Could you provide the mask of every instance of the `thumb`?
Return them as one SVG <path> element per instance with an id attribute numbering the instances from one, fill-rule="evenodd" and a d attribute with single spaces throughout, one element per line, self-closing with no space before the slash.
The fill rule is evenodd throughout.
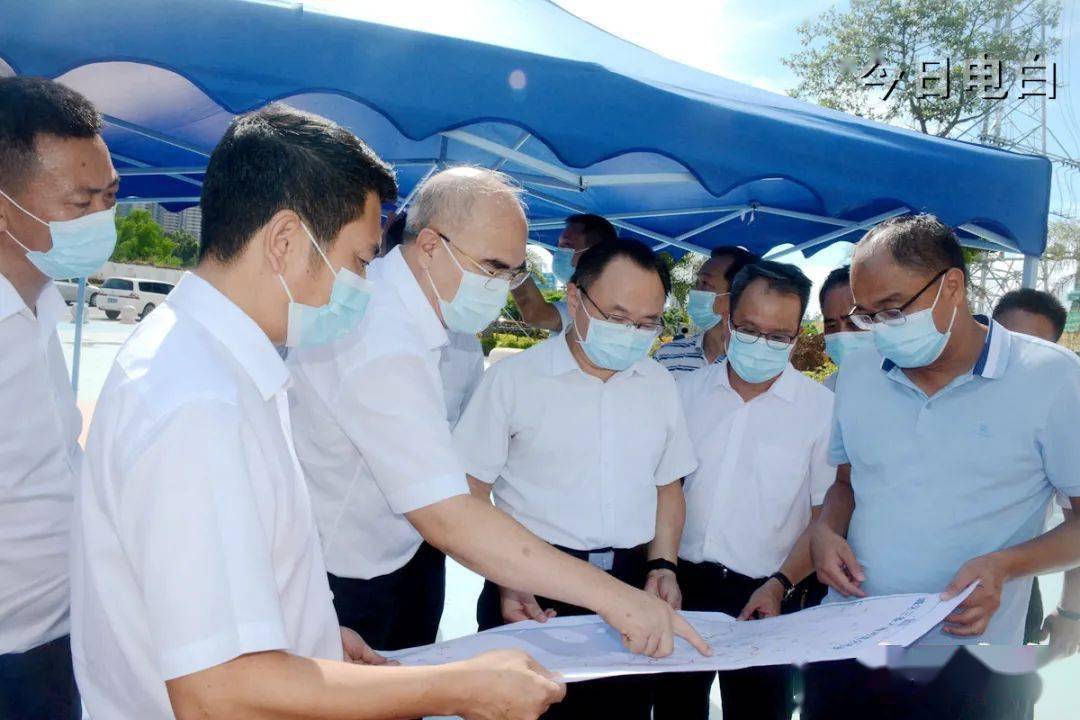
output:
<path id="1" fill-rule="evenodd" d="M 751 599 L 746 605 L 736 619 L 740 621 L 748 620 L 754 613 L 757 609 L 757 606 L 752 597 Z"/>
<path id="2" fill-rule="evenodd" d="M 523 604 L 525 613 L 532 620 L 543 623 L 547 621 L 549 617 L 543 609 L 539 605 L 535 598 L 536 597 L 531 597 Z"/>
<path id="3" fill-rule="evenodd" d="M 964 565 L 956 574 L 943 592 L 940 597 L 941 600 L 948 600 L 953 598 L 965 589 L 973 580 L 978 579 L 968 569 L 968 565 Z"/>

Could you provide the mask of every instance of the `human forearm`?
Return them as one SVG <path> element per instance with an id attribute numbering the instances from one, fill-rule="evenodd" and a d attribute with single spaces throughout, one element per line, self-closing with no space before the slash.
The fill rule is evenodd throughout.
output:
<path id="1" fill-rule="evenodd" d="M 663 559 L 676 562 L 685 519 L 685 499 L 680 482 L 677 481 L 657 488 L 657 512 L 654 539 L 647 545 L 647 559 Z"/>
<path id="2" fill-rule="evenodd" d="M 530 277 L 520 286 L 513 289 L 511 293 L 522 317 L 523 322 L 532 327 L 557 332 L 561 330 L 561 318 L 557 310 L 546 299 Z"/>
<path id="3" fill-rule="evenodd" d="M 1043 574 L 1076 568 L 1080 562 L 1080 499 L 1072 499 L 1073 508 L 1071 512 L 1067 512 L 1065 521 L 1053 529 L 1027 542 L 994 553 L 1003 565 L 1007 579 Z"/>
<path id="4" fill-rule="evenodd" d="M 846 537 L 849 525 L 855 506 L 854 494 L 850 481 L 850 465 L 846 464 L 838 467 L 836 480 L 830 488 L 827 493 L 817 521 L 821 523 L 842 537 Z"/>
<path id="5" fill-rule="evenodd" d="M 821 516 L 822 506 L 816 506 L 811 509 L 811 521 L 801 534 L 786 559 L 779 569 L 792 583 L 798 584 L 811 574 L 814 570 L 810 549 L 810 536 L 813 523 Z"/>
<path id="6" fill-rule="evenodd" d="M 461 495 L 408 514 L 409 519 L 427 541 L 452 556 L 455 560 L 499 585 L 585 607 L 601 613 L 610 595 L 621 592 L 622 584 L 595 567 L 559 551 L 534 535 L 506 514 L 473 496 Z"/>
<path id="7" fill-rule="evenodd" d="M 166 682 L 173 709 L 178 720 L 253 717 L 281 720 L 315 717 L 331 720 L 385 720 L 433 715 L 456 715 L 464 709 L 468 679 L 457 666 L 425 667 L 379 667 L 305 658 L 282 652 L 265 652 L 245 655 L 223 664 Z"/>

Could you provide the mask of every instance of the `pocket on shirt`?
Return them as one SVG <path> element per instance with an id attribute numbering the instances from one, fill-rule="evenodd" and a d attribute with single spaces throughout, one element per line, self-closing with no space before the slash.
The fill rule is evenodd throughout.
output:
<path id="1" fill-rule="evenodd" d="M 761 502 L 762 519 L 767 521 L 774 527 L 781 527 L 798 504 L 806 504 L 806 514 L 809 514 L 809 497 L 805 489 L 806 468 L 803 459 L 804 453 L 794 452 L 790 446 L 782 446 L 765 443 L 761 443 L 757 448 L 754 475 L 755 490 Z"/>

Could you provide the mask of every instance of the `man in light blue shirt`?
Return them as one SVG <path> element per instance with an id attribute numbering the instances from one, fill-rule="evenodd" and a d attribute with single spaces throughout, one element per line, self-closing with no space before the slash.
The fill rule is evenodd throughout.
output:
<path id="1" fill-rule="evenodd" d="M 1080 565 L 1080 524 L 1073 519 L 1044 534 L 1048 506 L 1056 490 L 1071 498 L 1074 510 L 1080 507 L 1080 444 L 1075 441 L 1080 422 L 1080 359 L 1061 347 L 1010 332 L 998 324 L 982 325 L 967 312 L 967 273 L 960 246 L 951 230 L 930 215 L 900 217 L 877 226 L 856 246 L 850 280 L 856 304 L 852 320 L 872 332 L 877 353 L 865 349 L 847 359 L 838 377 L 830 461 L 851 467 L 830 490 L 819 522 L 815 523 L 811 546 L 818 577 L 832 587 L 828 601 L 850 596 L 943 591 L 950 597 L 977 580 L 981 585 L 944 623 L 921 640 L 921 645 L 994 644 L 1020 647 L 1033 575 Z M 868 690 L 866 681 L 851 677 L 852 667 L 835 668 L 814 688 L 808 682 L 806 718 L 868 717 L 873 706 L 903 707 L 901 716 L 924 717 L 944 708 L 969 708 L 980 717 L 1028 718 L 1033 701 L 987 704 L 995 689 L 1018 679 L 971 668 L 949 675 L 949 682 L 930 693 L 896 682 Z M 1016 700 L 1017 687 L 1003 694 Z M 837 686 L 836 673 L 848 676 Z"/>

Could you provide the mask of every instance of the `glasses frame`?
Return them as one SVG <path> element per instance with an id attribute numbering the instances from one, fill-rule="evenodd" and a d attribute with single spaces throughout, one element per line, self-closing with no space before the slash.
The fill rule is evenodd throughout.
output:
<path id="1" fill-rule="evenodd" d="M 452 254 L 455 250 L 482 272 L 482 276 L 486 277 L 485 284 L 486 289 L 494 289 L 493 280 L 504 280 L 508 282 L 511 290 L 520 287 L 531 275 L 527 267 L 497 271 L 490 270 L 472 256 L 442 232 L 433 228 L 429 228 L 441 238 L 447 244 Z"/>
<path id="2" fill-rule="evenodd" d="M 580 292 L 593 306 L 600 313 L 604 320 L 629 328 L 636 330 L 643 330 L 649 332 L 654 333 L 654 337 L 658 337 L 663 330 L 663 321 L 642 323 L 635 323 L 624 317 L 607 313 L 594 301 L 585 289 L 578 287 Z"/>
<path id="3" fill-rule="evenodd" d="M 797 342 L 798 338 L 798 333 L 794 336 L 780 333 L 762 333 L 756 330 L 748 330 L 742 327 L 738 327 L 730 323 L 729 326 L 732 335 L 736 340 L 745 344 L 751 344 L 756 343 L 759 339 L 764 339 L 766 346 L 775 350 L 779 350 L 792 348 Z M 753 339 L 748 340 L 743 337 L 748 336 Z"/>
<path id="4" fill-rule="evenodd" d="M 895 308 L 891 308 L 872 313 L 862 313 L 853 311 L 846 316 L 857 327 L 862 330 L 871 330 L 876 323 L 892 326 L 905 325 L 907 318 L 906 310 L 931 287 L 938 281 L 943 279 L 944 275 L 954 268 L 950 267 L 939 272 L 914 295 L 906 302 Z"/>

